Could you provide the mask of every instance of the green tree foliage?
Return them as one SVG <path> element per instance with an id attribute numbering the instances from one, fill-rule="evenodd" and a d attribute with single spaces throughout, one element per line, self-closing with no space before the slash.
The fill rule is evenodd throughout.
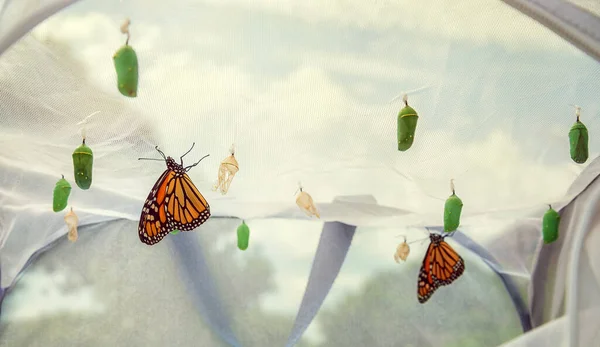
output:
<path id="1" fill-rule="evenodd" d="M 384 271 L 374 274 L 355 292 L 348 294 L 335 305 L 322 310 L 315 321 L 324 335 L 324 341 L 320 346 L 324 347 L 377 346 L 398 346 L 413 347 L 434 346 L 457 347 L 477 347 L 496 346 L 522 333 L 519 320 L 511 301 L 497 276 L 478 259 L 467 259 L 467 269 L 464 275 L 449 286 L 440 288 L 429 301 L 422 305 L 417 302 L 416 294 L 418 269 L 420 265 L 413 256 L 412 260 L 399 266 L 397 271 Z"/>

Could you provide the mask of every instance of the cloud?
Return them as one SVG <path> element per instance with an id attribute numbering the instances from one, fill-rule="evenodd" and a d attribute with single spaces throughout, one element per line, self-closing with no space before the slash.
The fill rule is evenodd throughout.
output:
<path id="1" fill-rule="evenodd" d="M 12 321 L 37 319 L 44 317 L 60 315 L 66 313 L 74 313 L 79 315 L 100 314 L 106 309 L 95 293 L 92 287 L 73 284 L 74 275 L 63 272 L 49 272 L 41 270 L 29 270 L 19 281 L 13 295 L 8 296 L 3 306 L 3 318 Z"/>
<path id="2" fill-rule="evenodd" d="M 299 19 L 310 25 L 314 24 L 332 26 L 342 26 L 382 32 L 395 30 L 399 35 L 410 35 L 414 33 L 422 33 L 445 40 L 463 40 L 481 44 L 495 42 L 508 47 L 523 49 L 572 49 L 563 40 L 535 21 L 502 2 L 463 2 L 459 3 L 450 0 L 440 1 L 435 0 L 421 1 L 417 4 L 408 0 L 379 0 L 373 1 L 347 0 L 323 3 L 318 6 L 292 0 L 279 1 L 263 0 L 249 2 L 245 0 L 198 0 L 213 6 L 234 7 L 243 7 L 254 10 L 259 10 L 265 13 L 285 16 Z"/>
<path id="3" fill-rule="evenodd" d="M 513 135 L 511 127 L 519 121 L 516 116 L 504 114 L 513 110 L 506 102 L 514 95 L 522 96 L 518 103 L 534 100 L 540 92 L 551 98 L 556 88 L 546 87 L 554 74 L 535 64 L 537 55 L 515 57 L 505 52 L 498 58 L 495 49 L 482 51 L 469 61 L 475 47 L 460 47 L 441 39 L 439 47 L 428 41 L 410 50 L 389 32 L 372 40 L 362 39 L 355 44 L 365 50 L 357 54 L 357 48 L 337 47 L 330 51 L 293 45 L 273 46 L 270 54 L 290 64 L 270 70 L 253 56 L 237 60 L 232 57 L 244 56 L 244 49 L 220 39 L 217 30 L 202 32 L 202 39 L 172 40 L 173 51 L 165 51 L 163 42 L 173 34 L 156 23 L 147 24 L 142 17 L 136 20 L 137 32 L 146 33 L 135 38 L 141 65 L 139 97 L 129 102 L 141 110 L 161 133 L 161 147 L 173 156 L 184 152 L 194 140 L 197 148 L 187 160 L 193 160 L 206 153 L 214 154 L 189 173 L 209 200 L 221 198 L 218 194 L 207 191 L 216 178 L 216 167 L 234 141 L 241 168 L 227 197 L 248 202 L 285 200 L 293 207 L 293 192 L 300 180 L 316 201 L 330 201 L 338 194 L 373 194 L 379 203 L 409 209 L 425 216 L 436 216 L 448 192 L 448 179 L 455 178 L 460 194 L 467 203 L 464 213 L 519 204 L 537 204 L 560 198 L 574 175 L 565 152 L 558 154 L 540 149 L 540 142 L 548 143 L 546 135 L 540 133 L 539 140 Z M 123 43 L 117 28 L 119 22 L 107 16 L 95 14 L 76 15 L 66 13 L 45 23 L 40 30 L 65 39 L 80 50 L 93 76 L 109 91 L 116 94 L 111 54 Z M 387 8 L 378 26 L 404 25 L 426 30 L 429 21 L 441 18 L 462 18 L 461 13 L 471 21 L 481 21 L 477 14 L 500 13 L 496 21 L 503 24 L 503 13 L 515 13 L 496 6 L 471 5 L 472 13 L 467 17 L 464 5 L 435 5 L 427 3 L 414 12 L 413 7 L 381 1 L 374 5 Z M 396 148 L 396 117 L 401 102 L 385 104 L 402 90 L 424 86 L 431 88 L 409 98 L 420 114 L 415 144 L 408 152 L 399 153 Z M 366 4 L 349 2 L 346 11 L 335 10 L 339 3 L 326 5 L 315 18 L 339 15 L 349 22 L 368 19 L 372 10 L 365 10 L 362 19 L 351 17 Z M 294 2 L 263 2 L 254 3 L 259 9 L 288 12 L 294 16 L 302 16 L 314 7 Z M 528 113 L 524 124 L 535 124 L 546 110 L 538 109 Z M 206 47 L 222 47 L 230 58 L 218 60 Z M 390 9 L 397 9 L 403 16 L 387 16 Z M 229 6 L 246 6 L 243 2 L 228 1 Z M 139 196 L 145 196 L 148 188 L 139 186 Z M 76 28 L 86 25 L 93 27 L 77 33 Z M 560 131 L 550 122 L 551 135 Z M 143 182 L 153 183 L 156 178 L 147 176 Z M 153 170 L 148 169 L 138 175 L 150 175 Z M 436 32 L 445 36 L 443 28 L 438 26 Z M 532 140 L 535 149 L 525 150 Z M 458 20 L 454 31 L 461 33 Z M 555 64 L 561 58 L 549 58 Z"/>

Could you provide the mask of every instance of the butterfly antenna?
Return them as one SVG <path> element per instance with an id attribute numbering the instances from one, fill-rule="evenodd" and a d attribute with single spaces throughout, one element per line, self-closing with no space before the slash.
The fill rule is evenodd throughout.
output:
<path id="1" fill-rule="evenodd" d="M 406 243 L 411 244 L 419 242 L 422 243 L 424 241 L 429 239 L 429 237 L 425 238 L 424 238 L 409 242 Z"/>
<path id="2" fill-rule="evenodd" d="M 209 154 L 208 154 L 203 157 L 197 162 L 189 166 L 184 168 L 186 170 L 184 171 L 188 171 L 193 167 L 194 167 L 199 164 L 202 160 L 209 156 Z"/>
<path id="3" fill-rule="evenodd" d="M 189 153 L 190 153 L 193 148 L 194 148 L 195 142 L 193 142 L 191 148 L 180 157 L 180 162 L 183 167 L 183 157 Z"/>
<path id="4" fill-rule="evenodd" d="M 158 146 L 155 146 L 155 148 L 161 155 L 166 162 L 166 154 L 165 156 L 164 152 L 161 151 Z"/>

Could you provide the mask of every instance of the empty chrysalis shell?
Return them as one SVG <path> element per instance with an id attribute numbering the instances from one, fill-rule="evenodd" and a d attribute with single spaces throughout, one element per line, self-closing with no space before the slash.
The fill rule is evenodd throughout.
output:
<path id="1" fill-rule="evenodd" d="M 312 197 L 307 193 L 300 188 L 300 192 L 297 197 L 296 202 L 300 209 L 306 213 L 309 217 L 313 215 L 317 217 L 317 218 L 321 218 L 314 204 Z"/>
<path id="2" fill-rule="evenodd" d="M 69 196 L 72 188 L 68 181 L 62 175 L 62 178 L 58 180 L 55 186 L 53 194 L 53 212 L 57 212 L 61 211 L 65 209 L 67 205 Z"/>
<path id="3" fill-rule="evenodd" d="M 573 161 L 579 164 L 582 164 L 586 162 L 588 158 L 588 131 L 586 127 L 580 120 L 580 108 L 577 106 L 576 111 L 577 118 L 576 121 L 571 128 L 569 132 L 570 151 L 570 155 Z"/>
<path id="4" fill-rule="evenodd" d="M 65 223 L 66 223 L 68 228 L 68 232 L 67 237 L 69 241 L 74 242 L 78 239 L 78 234 L 77 230 L 78 224 L 78 217 L 74 212 L 72 208 L 71 208 L 69 212 L 66 213 L 64 217 Z"/>
<path id="5" fill-rule="evenodd" d="M 444 208 L 444 232 L 451 232 L 456 230 L 460 224 L 460 217 L 462 210 L 463 204 L 461 200 L 455 193 L 454 185 L 451 179 L 451 185 L 452 195 L 446 200 Z"/>
<path id="6" fill-rule="evenodd" d="M 238 226 L 237 231 L 237 240 L 238 248 L 241 250 L 245 250 L 248 248 L 249 242 L 249 236 L 250 232 L 249 228 L 245 222 L 246 221 L 242 221 L 242 224 Z"/>
<path id="7" fill-rule="evenodd" d="M 75 149 L 72 155 L 73 159 L 74 173 L 76 183 L 81 189 L 85 190 L 89 189 L 92 183 L 93 159 L 93 153 L 90 147 L 87 146 L 84 138 L 81 146 Z"/>
<path id="8" fill-rule="evenodd" d="M 402 261 L 406 261 L 410 251 L 410 248 L 408 244 L 405 239 L 405 241 L 399 244 L 394 255 L 394 260 L 398 263 L 400 262 L 400 258 Z"/>
<path id="9" fill-rule="evenodd" d="M 221 162 L 218 173 L 218 179 L 217 183 L 213 186 L 213 190 L 219 190 L 223 196 L 227 193 L 233 179 L 235 175 L 239 170 L 239 166 L 237 161 L 233 153 Z"/>
<path id="10" fill-rule="evenodd" d="M 405 107 L 401 109 L 398 115 L 398 125 L 397 130 L 398 150 L 400 151 L 406 151 L 412 146 L 413 142 L 418 119 L 417 113 L 412 107 L 408 106 L 406 94 L 403 98 L 405 105 Z"/>
<path id="11" fill-rule="evenodd" d="M 121 32 L 127 34 L 127 40 L 124 46 L 121 47 L 113 56 L 114 64 L 117 75 L 117 84 L 119 92 L 123 95 L 129 97 L 137 97 L 138 81 L 138 62 L 137 55 L 133 48 L 128 45 L 130 35 L 128 30 L 129 20 L 127 19 L 121 27 Z"/>
<path id="12" fill-rule="evenodd" d="M 560 217 L 559 213 L 555 210 L 549 204 L 549 209 L 545 213 L 543 217 L 542 234 L 544 243 L 548 244 L 553 242 L 558 239 L 559 231 Z"/>

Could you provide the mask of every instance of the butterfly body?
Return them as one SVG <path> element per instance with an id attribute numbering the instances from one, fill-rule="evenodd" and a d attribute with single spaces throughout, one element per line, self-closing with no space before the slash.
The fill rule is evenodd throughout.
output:
<path id="1" fill-rule="evenodd" d="M 208 203 L 192 182 L 186 171 L 197 164 L 187 167 L 177 163 L 172 157 L 165 157 L 167 168 L 157 181 L 151 190 L 143 206 L 138 228 L 139 237 L 142 242 L 149 245 L 155 244 L 162 240 L 166 235 L 175 230 L 184 231 L 191 231 L 205 222 L 210 216 L 210 207 Z"/>
<path id="2" fill-rule="evenodd" d="M 463 274 L 465 267 L 463 258 L 448 244 L 444 240 L 445 236 L 431 233 L 430 236 L 430 243 L 420 269 L 418 280 L 418 286 L 417 293 L 418 301 L 423 304 L 427 301 L 440 286 L 449 285 L 455 280 Z"/>

